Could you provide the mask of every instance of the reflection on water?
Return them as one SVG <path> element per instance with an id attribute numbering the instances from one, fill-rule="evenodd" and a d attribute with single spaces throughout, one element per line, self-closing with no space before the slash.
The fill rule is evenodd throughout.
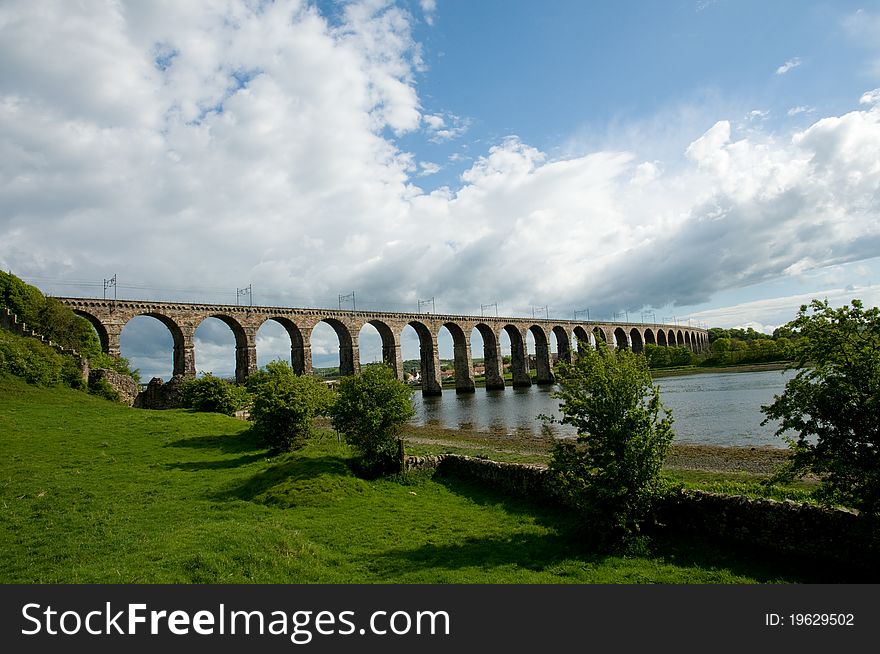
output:
<path id="1" fill-rule="evenodd" d="M 677 442 L 724 445 L 757 446 L 764 445 L 785 446 L 784 440 L 775 435 L 776 424 L 761 425 L 763 417 L 759 407 L 773 402 L 773 396 L 782 392 L 786 382 L 794 374 L 788 370 L 735 373 L 706 373 L 657 379 L 655 383 L 660 389 L 662 403 L 672 411 Z M 448 428 L 479 430 L 502 435 L 509 434 L 529 438 L 538 438 L 548 430 L 556 437 L 573 436 L 575 431 L 567 425 L 555 424 L 548 428 L 536 417 L 541 414 L 560 416 L 558 401 L 551 396 L 554 386 L 533 386 L 529 388 L 491 391 L 478 387 L 475 393 L 458 395 L 452 390 L 444 390 L 442 397 L 422 397 L 418 390 L 413 397 L 415 412 L 414 425 L 432 424 Z"/>

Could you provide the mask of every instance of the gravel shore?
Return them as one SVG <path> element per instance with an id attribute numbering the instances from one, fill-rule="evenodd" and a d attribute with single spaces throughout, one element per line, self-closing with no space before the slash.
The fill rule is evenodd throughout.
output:
<path id="1" fill-rule="evenodd" d="M 716 472 L 744 472 L 766 474 L 771 474 L 787 461 L 790 454 L 788 449 L 765 447 L 742 447 L 712 446 L 689 444 L 674 444 L 664 467 L 671 470 L 680 469 L 692 469 Z"/>

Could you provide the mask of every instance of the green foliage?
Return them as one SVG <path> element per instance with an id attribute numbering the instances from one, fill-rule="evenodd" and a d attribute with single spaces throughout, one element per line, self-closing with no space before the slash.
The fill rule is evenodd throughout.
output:
<path id="1" fill-rule="evenodd" d="M 654 369 L 670 367 L 679 367 L 692 365 L 699 360 L 696 354 L 688 348 L 684 346 L 659 346 L 652 344 L 646 344 L 644 347 L 644 354 L 650 368 Z"/>
<path id="2" fill-rule="evenodd" d="M 268 447 L 278 452 L 302 448 L 312 434 L 313 421 L 316 416 L 325 414 L 332 400 L 332 392 L 324 382 L 314 377 L 296 375 L 289 364 L 279 360 L 270 363 L 249 378 L 247 388 L 253 398 L 250 414 L 254 430 Z"/>
<path id="3" fill-rule="evenodd" d="M 183 406 L 202 412 L 222 413 L 231 416 L 244 407 L 248 399 L 248 395 L 245 389 L 209 373 L 199 378 L 187 378 L 183 385 Z"/>
<path id="4" fill-rule="evenodd" d="M 574 365 L 561 365 L 558 379 L 561 389 L 554 395 L 561 400 L 562 423 L 577 427 L 578 443 L 562 442 L 555 446 L 550 465 L 560 494 L 566 501 L 584 514 L 589 528 L 599 542 L 618 544 L 629 540 L 639 532 L 649 519 L 656 501 L 663 493 L 664 485 L 660 472 L 673 438 L 671 414 L 661 406 L 658 388 L 653 387 L 645 358 L 629 351 L 601 349 L 583 351 Z"/>
<path id="5" fill-rule="evenodd" d="M 810 473 L 818 475 L 822 482 L 816 497 L 826 503 L 843 504 L 872 515 L 880 515 L 880 364 L 880 310 L 876 307 L 865 310 L 861 301 L 853 300 L 850 305 L 834 309 L 825 301 L 813 300 L 810 306 L 804 305 L 788 327 L 800 336 L 795 347 L 797 375 L 786 384 L 785 391 L 769 406 L 762 407 L 767 420 L 781 420 L 777 435 L 790 430 L 797 433 L 797 438 L 789 441 L 794 455 L 780 478 L 800 477 Z"/>
<path id="6" fill-rule="evenodd" d="M 7 372 L 23 379 L 33 385 L 48 387 L 56 386 L 63 383 L 72 377 L 71 366 L 76 367 L 72 360 L 59 354 L 49 347 L 34 339 L 21 337 L 5 331 L 0 331 L 0 371 Z"/>
<path id="7" fill-rule="evenodd" d="M 50 340 L 66 348 L 75 350 L 80 354 L 88 358 L 92 369 L 107 368 L 130 376 L 139 383 L 138 371 L 132 371 L 128 361 L 122 357 L 112 357 L 103 353 L 97 335 L 89 322 L 55 299 L 45 297 L 39 289 L 26 283 L 14 275 L 0 271 L 0 307 L 7 307 L 32 330 Z"/>
<path id="8" fill-rule="evenodd" d="M 347 442 L 358 450 L 360 457 L 360 464 L 365 474 L 376 475 L 397 471 L 398 437 L 402 427 L 414 414 L 411 400 L 412 388 L 397 379 L 390 367 L 383 365 L 365 367 L 360 375 L 347 377 L 340 382 L 335 403 L 331 409 L 331 417 L 335 428 L 345 436 Z"/>

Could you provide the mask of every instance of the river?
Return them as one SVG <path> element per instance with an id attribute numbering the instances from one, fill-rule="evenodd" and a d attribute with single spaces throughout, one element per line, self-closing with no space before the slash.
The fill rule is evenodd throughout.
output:
<path id="1" fill-rule="evenodd" d="M 792 371 L 772 371 L 707 373 L 658 378 L 654 382 L 661 392 L 661 402 L 672 412 L 676 442 L 718 445 L 785 447 L 785 440 L 775 435 L 776 424 L 760 425 L 763 418 L 760 407 L 772 402 L 774 395 L 781 393 L 787 380 L 794 376 Z M 424 398 L 418 390 L 412 395 L 416 414 L 413 423 L 419 425 L 429 424 L 456 429 L 467 429 L 534 438 L 547 429 L 538 418 L 539 414 L 561 416 L 558 401 L 551 396 L 553 386 L 533 386 L 529 388 L 491 391 L 478 387 L 475 393 L 458 395 L 452 390 L 444 390 L 442 396 Z M 560 437 L 574 435 L 574 430 L 566 425 L 550 425 L 550 433 Z"/>

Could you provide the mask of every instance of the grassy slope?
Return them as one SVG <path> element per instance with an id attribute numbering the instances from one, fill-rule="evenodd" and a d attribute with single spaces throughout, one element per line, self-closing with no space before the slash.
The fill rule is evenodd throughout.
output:
<path id="1" fill-rule="evenodd" d="M 300 453 L 270 459 L 248 436 L 245 423 L 223 416 L 175 411 L 155 412 L 130 409 L 72 391 L 33 388 L 13 378 L 0 376 L 0 582 L 110 582 L 133 583 L 197 582 L 332 583 L 345 582 L 460 583 L 653 582 L 674 583 L 751 582 L 804 580 L 745 558 L 679 542 L 660 543 L 650 557 L 599 556 L 584 550 L 575 525 L 567 514 L 508 499 L 489 491 L 451 480 L 416 479 L 407 484 L 386 480 L 368 482 L 353 477 L 346 464 L 347 451 L 331 435 Z"/>

